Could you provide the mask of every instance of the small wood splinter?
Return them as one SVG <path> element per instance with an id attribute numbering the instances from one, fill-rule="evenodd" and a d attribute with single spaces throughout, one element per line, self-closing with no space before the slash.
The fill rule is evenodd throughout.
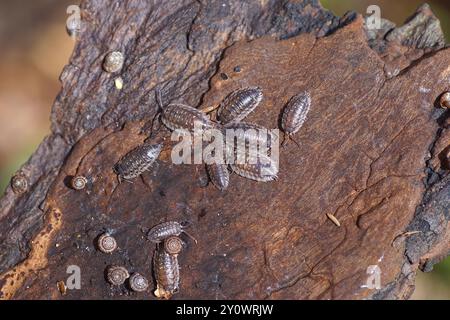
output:
<path id="1" fill-rule="evenodd" d="M 341 225 L 339 221 L 334 215 L 327 213 L 326 214 L 326 215 L 328 218 L 329 219 L 337 226 L 340 227 Z"/>

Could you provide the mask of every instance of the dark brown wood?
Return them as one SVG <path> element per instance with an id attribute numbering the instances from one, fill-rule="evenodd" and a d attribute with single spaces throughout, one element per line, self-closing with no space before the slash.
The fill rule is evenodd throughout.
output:
<path id="1" fill-rule="evenodd" d="M 404 26 L 397 28 L 385 20 L 380 30 L 365 30 L 363 18 L 352 13 L 338 19 L 314 1 L 255 1 L 245 5 L 240 1 L 120 1 L 113 7 L 96 0 L 82 2 L 82 28 L 74 53 L 61 75 L 62 88 L 52 110 L 52 132 L 20 171 L 29 179 L 29 192 L 16 195 L 9 187 L 0 202 L 0 294 L 2 298 L 29 299 L 125 298 L 153 299 L 154 281 L 151 270 L 155 245 L 145 239 L 145 232 L 154 225 L 169 220 L 189 222 L 189 231 L 198 241 L 197 245 L 186 237 L 187 247 L 179 256 L 181 271 L 180 292 L 173 298 L 244 299 L 253 298 L 276 299 L 384 299 L 409 297 L 418 268 L 426 271 L 449 252 L 449 183 L 447 158 L 450 142 L 448 112 L 438 107 L 439 94 L 450 89 L 450 56 L 436 18 L 425 4 Z M 164 103 L 177 102 L 203 108 L 216 105 L 233 90 L 248 86 L 260 86 L 265 98 L 246 121 L 277 129 L 280 111 L 292 96 L 307 89 L 313 99 L 306 123 L 295 137 L 302 147 L 291 144 L 281 150 L 279 180 L 262 184 L 232 174 L 228 188 L 224 193 L 205 183 L 206 172 L 203 165 L 173 165 L 170 160 L 170 146 L 167 142 L 155 167 L 132 184 L 118 182 L 112 168 L 123 155 L 146 140 L 148 125 L 156 113 L 155 89 L 161 89 Z M 111 264 L 126 266 L 129 271 L 147 276 L 151 285 L 146 293 L 130 293 L 123 288 L 112 288 L 105 282 L 104 269 Z M 102 71 L 102 60 L 111 49 L 124 52 L 123 90 L 114 88 L 115 76 Z M 56 283 L 66 280 L 69 264 L 81 267 L 82 289 L 61 294 Z M 106 230 L 113 232 L 120 248 L 108 256 L 95 250 L 95 238 Z M 379 291 L 365 288 L 368 266 L 380 266 L 382 287 Z M 68 184 L 74 175 L 85 175 L 90 181 L 82 191 L 73 190 Z M 169 133 L 162 127 L 154 129 L 151 141 L 161 141 Z M 341 223 L 339 228 L 325 216 L 332 213 Z"/>

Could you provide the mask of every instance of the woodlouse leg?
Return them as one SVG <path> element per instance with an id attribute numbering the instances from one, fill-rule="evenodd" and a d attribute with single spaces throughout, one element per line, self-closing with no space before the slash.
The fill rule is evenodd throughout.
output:
<path id="1" fill-rule="evenodd" d="M 208 114 L 209 113 L 210 113 L 215 110 L 219 108 L 220 105 L 213 105 L 215 106 L 211 106 L 200 109 L 200 111 L 201 111 Z"/>
<path id="2" fill-rule="evenodd" d="M 287 134 L 285 133 L 283 137 L 283 141 L 282 141 L 281 145 L 283 148 L 287 145 L 288 141 L 292 141 L 296 144 L 298 148 L 300 148 L 300 144 L 289 134 Z"/>
<path id="3" fill-rule="evenodd" d="M 198 242 L 196 238 L 189 233 L 184 230 L 182 231 L 197 244 Z"/>
<path id="4" fill-rule="evenodd" d="M 141 173 L 140 177 L 144 185 L 151 191 L 153 191 L 153 189 L 152 189 L 150 184 L 146 181 L 143 175 Z M 146 169 L 146 171 L 149 171 L 149 169 Z"/>

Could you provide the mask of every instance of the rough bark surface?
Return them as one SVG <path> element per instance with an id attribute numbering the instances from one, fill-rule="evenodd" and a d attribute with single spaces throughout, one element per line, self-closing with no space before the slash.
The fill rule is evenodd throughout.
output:
<path id="1" fill-rule="evenodd" d="M 385 20 L 379 30 L 366 30 L 363 18 L 351 12 L 339 20 L 314 1 L 206 1 L 121 1 L 105 8 L 103 1 L 92 0 L 81 3 L 83 25 L 74 53 L 61 75 L 62 88 L 52 109 L 52 131 L 20 171 L 29 179 L 29 191 L 18 196 L 8 187 L 0 203 L 0 297 L 7 298 L 120 298 L 153 299 L 154 280 L 150 269 L 154 246 L 145 239 L 145 230 L 165 220 L 190 221 L 190 232 L 198 239 L 198 245 L 187 239 L 187 249 L 180 255 L 181 290 L 174 298 L 243 299 L 249 298 L 280 299 L 385 299 L 410 297 L 418 268 L 427 271 L 450 251 L 448 152 L 450 141 L 448 113 L 436 106 L 439 95 L 450 88 L 450 57 L 438 21 L 425 4 L 400 28 Z M 112 167 L 121 157 L 148 137 L 141 129 L 157 112 L 154 89 L 161 88 L 164 102 L 180 102 L 198 107 L 213 106 L 235 89 L 245 86 L 261 86 L 265 95 L 262 103 L 247 120 L 270 128 L 277 128 L 280 110 L 292 96 L 302 90 L 310 90 L 313 105 L 304 126 L 296 136 L 302 147 L 291 144 L 280 151 L 280 175 L 276 182 L 259 183 L 232 175 L 229 189 L 222 193 L 206 182 L 204 166 L 171 164 L 169 142 L 153 169 L 134 182 L 118 184 Z M 146 275 L 151 283 L 147 293 L 131 293 L 124 287 L 112 288 L 105 282 L 104 271 L 108 264 L 120 264 Z M 111 50 L 121 50 L 126 60 L 120 75 L 124 80 L 123 90 L 114 88 L 114 76 L 101 70 L 102 58 Z M 81 267 L 82 289 L 61 294 L 56 283 L 67 278 L 66 267 L 73 264 Z M 120 249 L 109 256 L 95 250 L 94 240 L 105 229 L 113 232 Z M 378 290 L 365 287 L 370 265 L 380 266 L 382 289 Z M 79 173 L 89 178 L 88 186 L 81 192 L 67 187 L 68 178 Z M 339 228 L 326 218 L 326 212 L 335 215 L 342 224 Z M 151 139 L 170 135 L 162 126 Z"/>

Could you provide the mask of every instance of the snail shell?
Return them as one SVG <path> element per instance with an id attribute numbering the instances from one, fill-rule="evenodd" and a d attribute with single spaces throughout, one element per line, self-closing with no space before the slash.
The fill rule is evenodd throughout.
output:
<path id="1" fill-rule="evenodd" d="M 28 189 L 28 181 L 26 177 L 23 173 L 18 173 L 12 177 L 11 182 L 11 186 L 14 192 L 18 194 L 20 194 L 26 192 Z"/>
<path id="2" fill-rule="evenodd" d="M 148 280 L 142 275 L 138 273 L 133 273 L 129 279 L 129 284 L 131 289 L 136 292 L 141 292 L 146 291 L 149 285 Z"/>
<path id="3" fill-rule="evenodd" d="M 183 247 L 183 242 L 179 237 L 175 236 L 171 236 L 164 240 L 164 250 L 168 253 L 172 255 L 177 255 L 182 251 Z"/>
<path id="4" fill-rule="evenodd" d="M 105 56 L 103 63 L 103 69 L 107 72 L 112 73 L 120 71 L 122 69 L 124 61 L 124 57 L 122 53 L 118 51 L 114 51 L 109 53 Z"/>
<path id="5" fill-rule="evenodd" d="M 82 176 L 74 176 L 71 181 L 71 185 L 73 189 L 78 190 L 80 190 L 84 189 L 87 183 L 88 182 L 86 177 Z"/>
<path id="6" fill-rule="evenodd" d="M 99 236 L 97 244 L 99 250 L 104 253 L 111 253 L 115 250 L 117 249 L 117 243 L 114 237 L 107 233 L 105 233 Z"/>
<path id="7" fill-rule="evenodd" d="M 121 266 L 109 266 L 107 269 L 107 279 L 110 284 L 115 285 L 122 285 L 130 276 L 126 268 L 125 268 Z"/>
<path id="8" fill-rule="evenodd" d="M 450 92 L 446 92 L 441 96 L 440 101 L 440 106 L 443 108 L 449 109 L 450 107 Z"/>

